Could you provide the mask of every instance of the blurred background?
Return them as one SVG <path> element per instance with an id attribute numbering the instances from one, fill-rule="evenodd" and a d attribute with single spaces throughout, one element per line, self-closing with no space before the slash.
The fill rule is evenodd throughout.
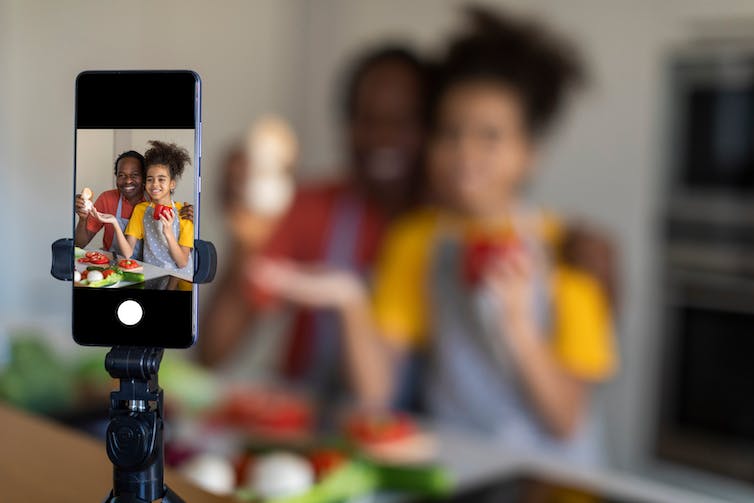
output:
<path id="1" fill-rule="evenodd" d="M 754 3 L 748 0 L 696 1 L 506 0 L 486 3 L 539 17 L 579 44 L 591 73 L 591 85 L 568 110 L 548 143 L 532 196 L 564 214 L 586 218 L 608 232 L 620 256 L 620 290 L 617 322 L 621 372 L 604 388 L 610 468 L 732 499 L 754 498 L 754 414 L 750 363 L 754 350 L 754 261 L 752 253 L 754 213 Z M 110 2 L 37 2 L 0 0 L 0 184 L 3 279 L 0 283 L 0 371 L 10 358 L 10 338 L 21 333 L 38 334 L 61 354 L 80 355 L 90 350 L 75 348 L 70 336 L 70 286 L 49 276 L 50 242 L 69 233 L 72 186 L 74 78 L 83 69 L 194 69 L 203 80 L 203 192 L 201 223 L 203 237 L 216 243 L 220 257 L 218 276 L 225 274 L 223 258 L 230 253 L 220 197 L 224 164 L 230 145 L 242 139 L 253 120 L 270 112 L 286 118 L 299 138 L 297 178 L 307 181 L 332 179 L 344 162 L 338 95 L 347 63 L 364 49 L 381 43 L 403 43 L 431 56 L 458 22 L 460 2 L 445 0 L 309 0 Z M 244 372 L 263 374 L 277 325 L 272 321 L 261 327 Z M 203 307 L 217 285 L 200 287 Z"/>

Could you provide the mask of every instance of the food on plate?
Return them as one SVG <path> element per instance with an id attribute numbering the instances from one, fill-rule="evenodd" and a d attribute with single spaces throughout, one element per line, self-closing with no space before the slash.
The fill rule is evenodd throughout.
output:
<path id="1" fill-rule="evenodd" d="M 127 271 L 121 271 L 122 279 L 123 281 L 127 281 L 133 283 L 140 283 L 145 281 L 145 277 L 143 273 Z"/>
<path id="2" fill-rule="evenodd" d="M 258 457 L 250 467 L 251 473 L 249 479 L 251 488 L 257 495 L 263 499 L 286 498 L 305 493 L 313 486 L 315 480 L 313 466 L 304 458 L 295 454 L 284 452 L 273 452 Z"/>
<path id="3" fill-rule="evenodd" d="M 321 449 L 317 449 L 308 454 L 308 458 L 312 465 L 318 480 L 322 478 L 348 461 L 347 456 L 340 450 L 332 448 L 323 448 Z"/>
<path id="4" fill-rule="evenodd" d="M 74 257 L 77 258 L 81 258 L 85 256 L 86 252 L 87 251 L 82 248 L 78 247 L 75 247 L 74 250 Z"/>
<path id="5" fill-rule="evenodd" d="M 387 442 L 404 439 L 417 432 L 418 428 L 415 422 L 406 414 L 385 412 L 378 414 L 357 414 L 350 417 L 346 423 L 346 432 L 349 438 L 359 443 L 367 443 L 371 444 L 376 443 Z"/>
<path id="6" fill-rule="evenodd" d="M 118 266 L 120 269 L 127 270 L 136 269 L 142 266 L 136 261 L 131 259 L 123 259 L 118 262 Z"/>
<path id="7" fill-rule="evenodd" d="M 104 276 L 101 270 L 90 270 L 87 276 L 87 279 L 90 283 L 104 279 Z"/>
<path id="8" fill-rule="evenodd" d="M 91 252 L 86 252 L 84 256 L 78 259 L 78 262 L 83 263 L 100 264 L 108 264 L 110 261 L 109 257 L 100 252 L 94 251 L 89 251 Z"/>
<path id="9" fill-rule="evenodd" d="M 214 454 L 204 453 L 193 457 L 180 466 L 179 471 L 187 478 L 203 489 L 217 495 L 229 495 L 234 491 L 236 475 L 232 463 L 224 458 Z"/>
<path id="10" fill-rule="evenodd" d="M 74 282 L 79 282 L 82 280 L 82 276 L 81 272 L 77 271 L 74 271 Z"/>
<path id="11" fill-rule="evenodd" d="M 312 431 L 314 420 L 311 404 L 303 397 L 290 393 L 272 390 L 252 389 L 254 390 L 241 390 L 231 394 L 225 404 L 220 410 L 217 417 L 222 422 L 247 429 L 254 433 L 263 433 L 267 435 L 282 437 L 290 437 L 303 436 Z"/>
<path id="12" fill-rule="evenodd" d="M 346 434 L 360 449 L 363 453 L 375 460 L 392 463 L 422 463 L 430 461 L 436 456 L 436 440 L 430 433 L 422 431 L 416 422 L 408 414 L 384 412 L 379 414 L 357 414 L 350 417 L 346 422 L 345 428 Z"/>

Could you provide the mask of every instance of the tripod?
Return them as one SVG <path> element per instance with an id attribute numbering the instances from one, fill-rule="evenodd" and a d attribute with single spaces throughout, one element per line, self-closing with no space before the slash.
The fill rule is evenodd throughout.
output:
<path id="1" fill-rule="evenodd" d="M 113 465 L 113 489 L 103 503 L 151 503 L 157 499 L 165 503 L 185 503 L 182 499 L 164 484 L 163 419 L 163 391 L 158 384 L 158 372 L 164 350 L 159 348 L 129 347 L 115 346 L 106 356 L 105 366 L 108 373 L 120 381 L 119 390 L 111 392 L 109 414 L 110 420 L 106 435 L 107 454 Z"/>

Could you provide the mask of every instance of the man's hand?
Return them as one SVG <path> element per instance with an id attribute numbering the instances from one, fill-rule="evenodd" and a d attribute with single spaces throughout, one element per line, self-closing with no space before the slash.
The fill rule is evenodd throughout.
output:
<path id="1" fill-rule="evenodd" d="M 194 220 L 194 210 L 193 205 L 189 204 L 188 202 L 184 202 L 182 207 L 179 211 L 179 218 L 191 221 L 193 224 Z"/>
<path id="2" fill-rule="evenodd" d="M 76 194 L 75 199 L 75 211 L 79 218 L 83 220 L 87 219 L 91 211 L 86 207 L 86 200 L 82 199 L 81 194 Z"/>
<path id="3" fill-rule="evenodd" d="M 309 268 L 290 262 L 260 258 L 251 261 L 246 273 L 251 281 L 255 286 L 289 302 L 312 308 L 322 308 L 343 309 L 352 302 L 366 298 L 366 289 L 361 280 L 354 274 L 348 271 L 322 268 Z"/>

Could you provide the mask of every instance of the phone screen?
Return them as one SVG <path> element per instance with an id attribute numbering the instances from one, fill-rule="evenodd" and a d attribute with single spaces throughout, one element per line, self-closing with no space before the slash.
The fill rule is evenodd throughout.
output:
<path id="1" fill-rule="evenodd" d="M 189 347 L 196 339 L 197 288 L 193 282 L 195 261 L 194 242 L 198 237 L 200 162 L 200 82 L 198 76 L 191 71 L 149 72 L 84 72 L 78 76 L 76 86 L 75 175 L 73 202 L 74 238 L 73 337 L 79 344 L 108 346 L 121 345 L 167 347 Z"/>

